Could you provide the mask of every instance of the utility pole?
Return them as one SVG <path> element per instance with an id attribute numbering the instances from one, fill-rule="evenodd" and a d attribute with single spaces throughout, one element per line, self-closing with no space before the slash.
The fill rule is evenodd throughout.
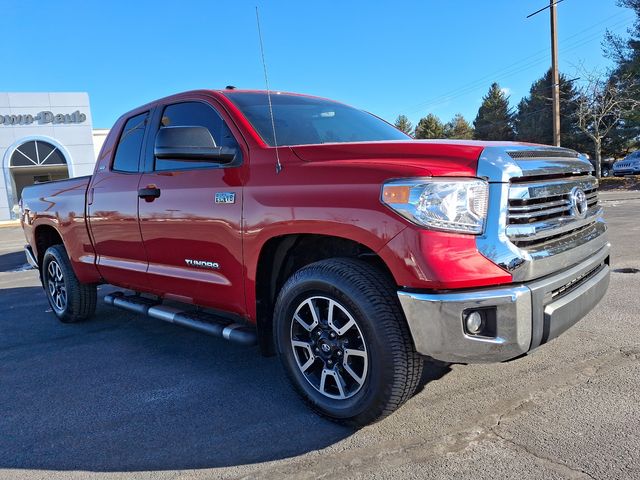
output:
<path id="1" fill-rule="evenodd" d="M 565 0 L 549 0 L 549 6 L 541 9 L 527 16 L 529 18 L 549 8 L 550 12 L 551 38 L 552 70 L 552 83 L 551 87 L 552 93 L 553 123 L 553 141 L 555 146 L 560 146 L 560 88 L 559 81 L 558 58 L 557 31 L 557 12 L 556 5 Z"/>
<path id="2" fill-rule="evenodd" d="M 550 12 L 551 34 L 552 68 L 552 83 L 553 119 L 553 133 L 554 145 L 560 147 L 560 87 L 559 82 L 558 59 L 557 30 L 557 13 L 555 0 L 550 0 Z"/>

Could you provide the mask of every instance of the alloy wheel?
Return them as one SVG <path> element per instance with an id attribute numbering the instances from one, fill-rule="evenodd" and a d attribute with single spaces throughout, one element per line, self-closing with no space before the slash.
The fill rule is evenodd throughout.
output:
<path id="1" fill-rule="evenodd" d="M 62 313 L 66 309 L 67 303 L 67 292 L 62 269 L 56 260 L 51 260 L 47 267 L 47 285 L 49 296 L 51 301 L 51 305 L 57 313 Z"/>
<path id="2" fill-rule="evenodd" d="M 328 398 L 342 400 L 352 397 L 361 390 L 367 378 L 368 366 L 368 355 L 364 337 L 354 317 L 345 307 L 335 300 L 322 296 L 311 296 L 299 303 L 291 320 L 291 345 L 297 365 L 305 378 L 317 391 Z"/>

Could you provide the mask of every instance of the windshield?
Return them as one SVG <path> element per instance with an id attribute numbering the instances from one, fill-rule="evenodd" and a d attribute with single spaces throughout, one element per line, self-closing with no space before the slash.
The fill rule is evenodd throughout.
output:
<path id="1" fill-rule="evenodd" d="M 271 93 L 271 99 L 278 146 L 393 140 L 409 140 L 409 137 L 384 121 L 366 112 L 335 102 L 323 99 L 302 96 Z M 273 137 L 273 128 L 269 113 L 267 93 L 225 92 L 226 96 L 239 108 L 267 145 L 276 146 Z"/>

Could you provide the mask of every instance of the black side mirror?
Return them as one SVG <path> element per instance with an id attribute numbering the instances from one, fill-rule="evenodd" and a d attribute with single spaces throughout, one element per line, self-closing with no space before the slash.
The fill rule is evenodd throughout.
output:
<path id="1" fill-rule="evenodd" d="M 160 128 L 156 136 L 154 148 L 154 155 L 160 159 L 167 159 L 197 161 L 204 161 L 224 163 L 230 162 L 235 158 L 236 150 L 232 148 L 217 146 L 207 127 L 197 126 L 168 126 Z"/>

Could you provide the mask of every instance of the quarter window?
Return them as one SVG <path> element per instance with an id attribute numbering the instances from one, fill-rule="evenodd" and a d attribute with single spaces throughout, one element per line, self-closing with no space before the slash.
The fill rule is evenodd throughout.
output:
<path id="1" fill-rule="evenodd" d="M 148 117 L 148 111 L 129 119 L 125 125 L 117 147 L 113 164 L 113 170 L 123 172 L 139 172 L 139 160 L 146 126 Z"/>
<path id="2" fill-rule="evenodd" d="M 201 102 L 185 102 L 167 106 L 163 111 L 160 128 L 170 126 L 202 126 L 207 128 L 211 134 L 217 146 L 235 148 L 239 156 L 240 154 L 239 146 L 227 125 L 217 112 L 210 106 Z M 220 167 L 220 163 L 172 159 L 155 159 L 155 170 L 160 171 Z"/>

